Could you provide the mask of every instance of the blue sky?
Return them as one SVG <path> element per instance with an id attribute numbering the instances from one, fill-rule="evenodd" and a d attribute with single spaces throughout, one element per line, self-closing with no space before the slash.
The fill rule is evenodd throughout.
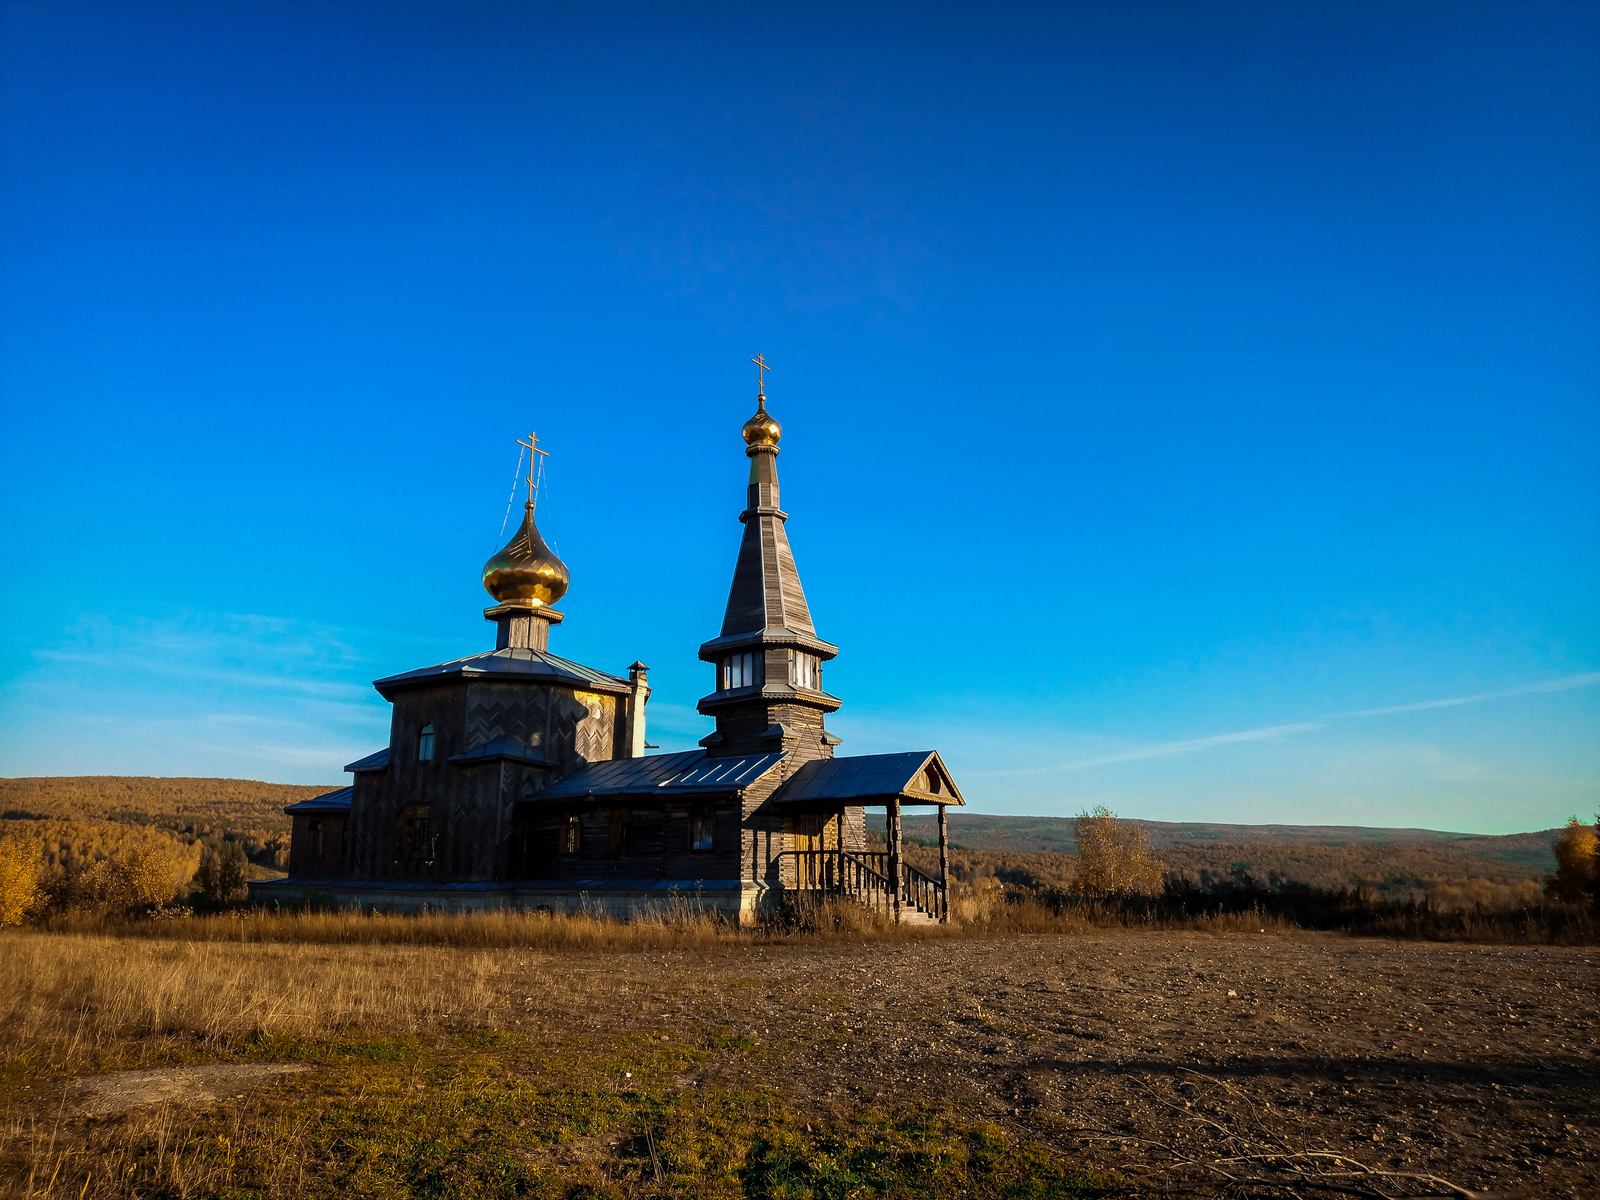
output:
<path id="1" fill-rule="evenodd" d="M 1600 93 L 1600 10 L 1589 4 L 1131 4 L 989 5 L 83 4 L 21 0 L 0 7 L 0 382 L 3 386 L 0 773 L 213 775 L 339 784 L 341 765 L 386 741 L 388 712 L 369 680 L 492 645 L 477 574 L 498 543 L 518 447 L 531 426 L 553 453 L 540 524 L 573 570 L 554 651 L 614 672 L 640 657 L 653 667 L 652 741 L 686 748 L 707 730 L 693 705 L 712 683 L 694 648 L 717 632 L 740 528 L 753 353 L 767 355 L 790 534 L 821 634 L 843 647 L 827 673 L 845 753 L 938 747 L 977 811 L 1069 815 L 1092 803 L 1150 819 L 1405 825 L 1494 832 L 1544 827 L 1600 806 Z"/>

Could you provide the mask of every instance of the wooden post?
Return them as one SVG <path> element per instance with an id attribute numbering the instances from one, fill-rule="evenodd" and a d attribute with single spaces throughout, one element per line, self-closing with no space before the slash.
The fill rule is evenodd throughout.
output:
<path id="1" fill-rule="evenodd" d="M 837 870 L 835 881 L 835 888 L 843 894 L 844 889 L 844 860 L 847 816 L 846 807 L 841 805 L 838 811 L 837 818 L 836 862 Z"/>
<path id="2" fill-rule="evenodd" d="M 889 844 L 889 873 L 893 896 L 893 913 L 895 922 L 899 923 L 901 916 L 901 833 L 900 825 L 901 807 L 899 798 L 895 797 L 890 803 L 888 812 Z"/>
<path id="3" fill-rule="evenodd" d="M 949 864 L 947 818 L 947 805 L 941 804 L 938 807 L 938 823 L 940 854 L 940 879 L 941 893 L 939 919 L 941 923 L 947 921 L 949 904 L 948 888 Z"/>

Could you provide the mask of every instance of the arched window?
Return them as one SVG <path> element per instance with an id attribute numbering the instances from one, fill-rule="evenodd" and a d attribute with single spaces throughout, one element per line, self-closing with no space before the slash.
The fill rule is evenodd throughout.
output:
<path id="1" fill-rule="evenodd" d="M 417 755 L 418 761 L 431 762 L 434 756 L 434 726 L 430 723 L 423 726 L 419 734 Z"/>

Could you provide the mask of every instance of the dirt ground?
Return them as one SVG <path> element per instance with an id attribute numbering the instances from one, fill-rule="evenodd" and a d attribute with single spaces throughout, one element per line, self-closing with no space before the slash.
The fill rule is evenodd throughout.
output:
<path id="1" fill-rule="evenodd" d="M 824 1117 L 860 1107 L 944 1101 L 1078 1159 L 1124 1171 L 1238 1152 L 1325 1152 L 1383 1170 L 1441 1176 L 1470 1189 L 1529 1196 L 1600 1195 L 1600 1022 L 1596 949 L 1385 942 L 1317 934 L 1249 936 L 1121 932 L 1102 935 L 910 942 L 881 945 L 794 945 L 530 963 L 516 1028 L 546 1036 L 568 1030 L 615 1032 L 716 1020 L 765 1042 L 761 1059 L 723 1059 L 681 1084 L 764 1082 Z"/>
<path id="2" fill-rule="evenodd" d="M 640 1070 L 641 1044 L 662 1046 L 657 1085 L 709 1097 L 771 1094 L 778 1106 L 835 1129 L 866 1109 L 909 1116 L 946 1105 L 965 1122 L 998 1124 L 1012 1139 L 1051 1147 L 1070 1164 L 1146 1179 L 1152 1194 L 1220 1159 L 1236 1178 L 1278 1178 L 1287 1157 L 1331 1171 L 1385 1170 L 1381 1195 L 1448 1194 L 1417 1176 L 1440 1176 L 1479 1195 L 1600 1197 L 1600 949 L 1395 942 L 1308 933 L 1218 934 L 1123 930 L 988 937 L 915 936 L 884 942 L 731 941 L 665 952 L 417 949 L 388 984 L 407 995 L 440 992 L 445 975 L 492 956 L 477 1008 L 418 1028 L 423 1044 L 436 1031 L 442 1090 L 450 1063 L 488 1025 L 514 1034 L 497 1065 L 470 1085 L 527 1103 L 564 1104 L 560 1090 L 515 1091 L 531 1079 L 571 1071 L 579 1090 L 625 1093 L 641 1081 L 609 1077 L 613 1053 Z M 12 1140 L 22 1156 L 45 1107 L 76 1117 L 43 1137 L 32 1171 L 71 1140 L 82 1171 L 139 1143 L 146 1122 L 159 1143 L 188 1123 L 231 1144 L 340 1119 L 338 1137 L 355 1137 L 367 1122 L 406 1118 L 405 1098 L 424 1091 L 411 1066 L 402 1098 L 374 1099 L 381 1081 L 334 1054 L 313 1072 L 302 1063 L 221 1062 L 89 1075 L 41 1087 L 13 1116 Z M 529 1149 L 534 1159 L 637 1181 L 641 1153 L 626 1127 Z M 298 1143 L 279 1154 L 314 1186 L 342 1151 L 325 1146 L 311 1163 Z"/>

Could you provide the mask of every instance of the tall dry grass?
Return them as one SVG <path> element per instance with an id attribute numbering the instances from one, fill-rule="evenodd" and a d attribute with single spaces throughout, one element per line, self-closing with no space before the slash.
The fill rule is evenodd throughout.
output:
<path id="1" fill-rule="evenodd" d="M 623 921 L 592 911 L 554 914 L 505 909 L 457 913 L 388 914 L 353 910 L 286 910 L 246 909 L 173 921 L 129 921 L 115 925 L 115 932 L 125 937 L 204 942 L 370 945 L 398 944 L 549 951 L 638 951 L 700 948 L 756 935 L 751 929 L 739 930 L 714 915 L 685 906 L 666 906 Z M 107 927 L 65 917 L 51 924 L 59 932 L 96 932 Z"/>
<path id="2" fill-rule="evenodd" d="M 0 1054 L 7 1067 L 24 1066 L 29 1074 L 57 1074 L 213 1056 L 221 1046 L 261 1033 L 320 1038 L 351 1024 L 373 1034 L 413 1034 L 442 1022 L 487 1025 L 506 1013 L 508 1001 L 500 980 L 509 965 L 526 966 L 531 956 L 508 957 L 487 950 L 386 944 L 268 943 L 242 948 L 222 942 L 137 939 L 103 936 L 68 936 L 30 931 L 10 933 L 0 943 L 8 967 L 0 976 L 0 1027 L 7 1031 Z"/>
<path id="3" fill-rule="evenodd" d="M 850 904 L 822 904 L 769 927 L 740 928 L 693 910 L 670 910 L 624 922 L 593 914 L 554 915 L 506 911 L 460 914 L 387 915 L 355 912 L 238 912 L 180 920 L 101 923 L 61 918 L 49 930 L 8 930 L 0 939 L 6 970 L 0 973 L 0 1061 L 50 1075 L 206 1056 L 259 1032 L 319 1039 L 347 1025 L 372 1035 L 417 1034 L 446 1021 L 453 1026 L 494 1026 L 509 1018 L 513 974 L 525 980 L 528 966 L 575 953 L 715 952 L 754 942 L 811 941 L 888 943 L 902 940 L 1086 933 L 1110 927 L 1186 928 L 1200 932 L 1291 932 L 1294 926 L 1250 913 L 1196 915 L 1177 922 L 1094 903 L 1059 912 L 1044 905 L 976 894 L 959 898 L 951 925 L 894 924 L 891 918 Z"/>

